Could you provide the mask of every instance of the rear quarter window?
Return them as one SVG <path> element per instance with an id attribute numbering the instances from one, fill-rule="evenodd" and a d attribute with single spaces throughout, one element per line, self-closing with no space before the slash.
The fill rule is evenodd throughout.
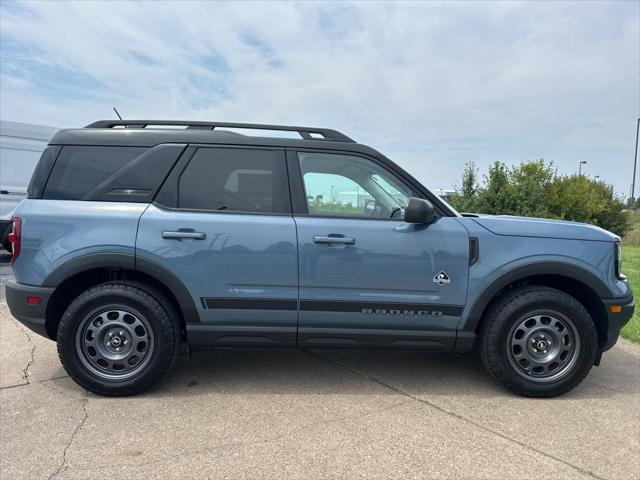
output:
<path id="1" fill-rule="evenodd" d="M 83 200 L 87 194 L 91 192 L 103 182 L 123 168 L 146 151 L 148 147 L 118 147 L 86 146 L 65 146 L 59 154 L 48 180 L 42 198 L 49 199 Z"/>

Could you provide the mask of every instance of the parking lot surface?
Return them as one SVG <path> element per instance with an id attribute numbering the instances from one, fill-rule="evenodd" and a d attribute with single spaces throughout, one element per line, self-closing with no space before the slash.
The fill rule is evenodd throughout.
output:
<path id="1" fill-rule="evenodd" d="M 0 479 L 138 478 L 550 478 L 640 478 L 640 346 L 622 339 L 604 358 L 602 366 L 595 368 L 579 388 L 558 399 L 538 400 L 516 397 L 494 384 L 473 355 L 436 354 L 413 351 L 222 349 L 196 352 L 179 358 L 173 369 L 153 391 L 131 398 L 102 398 L 86 392 L 67 377 L 58 360 L 55 344 L 25 329 L 10 314 L 0 288 Z"/>

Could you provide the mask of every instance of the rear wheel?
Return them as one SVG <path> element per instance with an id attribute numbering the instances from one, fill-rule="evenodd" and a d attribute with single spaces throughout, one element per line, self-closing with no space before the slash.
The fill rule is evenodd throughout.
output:
<path id="1" fill-rule="evenodd" d="M 179 323 L 170 305 L 161 294 L 143 285 L 122 282 L 102 284 L 91 288 L 80 295 L 70 304 L 61 319 L 57 335 L 58 351 L 62 364 L 71 377 L 81 386 L 97 394 L 113 396 L 131 395 L 147 389 L 165 373 L 176 356 L 179 343 Z"/>
<path id="2" fill-rule="evenodd" d="M 484 320 L 480 342 L 480 355 L 486 369 L 501 383 L 512 391 L 521 395 L 535 397 L 550 397 L 559 395 L 576 387 L 586 376 L 594 363 L 597 347 L 597 335 L 593 321 L 583 305 L 570 295 L 552 288 L 532 286 L 516 290 L 504 296 L 491 309 Z"/>

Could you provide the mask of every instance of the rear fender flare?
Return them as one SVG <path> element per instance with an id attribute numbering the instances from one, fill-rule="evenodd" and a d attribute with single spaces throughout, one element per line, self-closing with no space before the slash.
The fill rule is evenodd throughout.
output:
<path id="1" fill-rule="evenodd" d="M 129 254 L 121 253 L 98 253 L 80 256 L 64 263 L 51 272 L 44 280 L 43 286 L 55 288 L 67 279 L 77 274 L 94 269 L 119 269 L 132 270 L 143 273 L 152 277 L 163 284 L 175 296 L 186 323 L 200 323 L 200 318 L 192 298 L 189 292 L 180 279 L 168 270 L 155 262 Z"/>

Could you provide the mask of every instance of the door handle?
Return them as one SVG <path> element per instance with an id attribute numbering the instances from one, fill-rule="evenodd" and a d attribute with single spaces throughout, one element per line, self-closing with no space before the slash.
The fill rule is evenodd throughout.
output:
<path id="1" fill-rule="evenodd" d="M 355 245 L 355 238 L 350 237 L 338 236 L 313 236 L 313 242 L 317 244 L 337 245 Z"/>
<path id="2" fill-rule="evenodd" d="M 202 232 L 198 232 L 185 230 L 181 230 L 177 231 L 162 231 L 162 239 L 187 239 L 204 240 L 206 237 L 206 233 Z"/>

